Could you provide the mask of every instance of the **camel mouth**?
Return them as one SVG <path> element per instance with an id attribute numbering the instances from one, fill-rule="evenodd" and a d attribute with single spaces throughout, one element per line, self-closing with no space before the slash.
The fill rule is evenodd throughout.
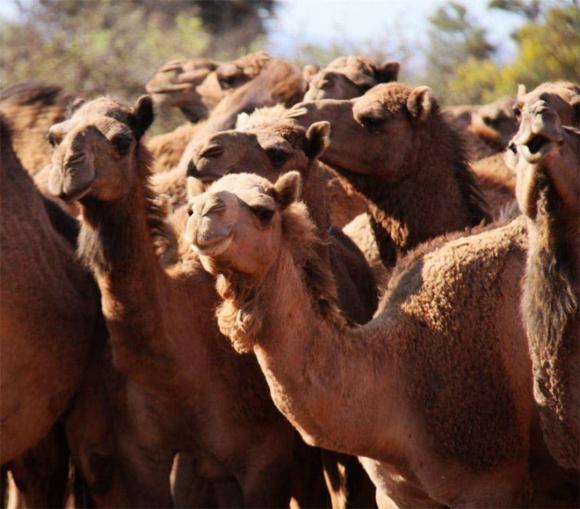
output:
<path id="1" fill-rule="evenodd" d="M 195 238 L 191 242 L 192 250 L 198 255 L 215 257 L 224 253 L 233 241 L 233 233 L 229 233 L 228 235 L 201 242 Z"/>

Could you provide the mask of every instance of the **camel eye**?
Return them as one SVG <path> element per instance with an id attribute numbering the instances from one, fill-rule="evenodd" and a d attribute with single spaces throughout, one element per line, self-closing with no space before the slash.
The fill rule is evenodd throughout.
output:
<path id="1" fill-rule="evenodd" d="M 384 119 L 372 116 L 364 116 L 359 118 L 359 122 L 366 128 L 372 131 L 378 130 L 384 124 Z"/>
<path id="2" fill-rule="evenodd" d="M 54 133 L 52 132 L 48 132 L 47 137 L 47 139 L 49 143 L 52 147 L 56 147 L 60 142 L 60 138 Z"/>
<path id="3" fill-rule="evenodd" d="M 272 219 L 274 214 L 274 210 L 264 207 L 259 206 L 255 206 L 250 208 L 252 212 L 260 221 L 263 225 L 270 223 Z"/>
<path id="4" fill-rule="evenodd" d="M 234 75 L 230 75 L 232 76 L 223 76 L 219 78 L 219 83 L 221 88 L 224 89 L 229 89 L 233 87 L 238 79 L 238 76 Z"/>
<path id="5" fill-rule="evenodd" d="M 124 134 L 118 134 L 112 138 L 111 142 L 117 151 L 121 155 L 126 155 L 128 152 L 132 142 L 133 141 L 131 137 Z"/>
<path id="6" fill-rule="evenodd" d="M 266 151 L 269 158 L 274 167 L 278 167 L 283 165 L 289 158 L 290 154 L 284 150 L 276 148 L 271 148 Z"/>

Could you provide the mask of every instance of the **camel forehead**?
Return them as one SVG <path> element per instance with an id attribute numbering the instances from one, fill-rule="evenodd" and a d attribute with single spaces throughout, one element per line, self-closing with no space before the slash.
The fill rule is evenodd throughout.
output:
<path id="1" fill-rule="evenodd" d="M 303 147 L 305 139 L 305 129 L 288 121 L 284 121 L 266 127 L 247 130 L 250 132 L 254 132 L 261 146 L 270 146 L 274 145 L 285 146 L 295 148 L 299 148 Z"/>
<path id="2" fill-rule="evenodd" d="M 88 102 L 82 105 L 73 115 L 73 120 L 88 119 L 94 120 L 99 117 L 107 117 L 128 124 L 131 113 L 129 109 L 113 99 L 106 97 L 101 97 Z"/>
<path id="3" fill-rule="evenodd" d="M 241 200 L 248 204 L 260 204 L 275 206 L 274 200 L 271 194 L 273 187 L 272 183 L 266 179 L 255 174 L 245 173 L 229 174 L 223 177 L 211 185 L 208 189 L 208 193 L 218 193 L 224 191 L 234 194 Z"/>
<path id="4" fill-rule="evenodd" d="M 361 97 L 355 101 L 355 107 L 359 108 L 363 105 L 367 105 L 378 104 L 388 111 L 400 111 L 404 106 L 412 90 L 410 86 L 396 82 L 380 84 L 375 86 L 368 91 Z"/>
<path id="5" fill-rule="evenodd" d="M 369 72 L 373 65 L 372 60 L 367 57 L 349 55 L 347 56 L 339 57 L 332 61 L 327 67 L 327 69 L 338 70 L 348 70 L 352 71 L 365 72 Z"/>

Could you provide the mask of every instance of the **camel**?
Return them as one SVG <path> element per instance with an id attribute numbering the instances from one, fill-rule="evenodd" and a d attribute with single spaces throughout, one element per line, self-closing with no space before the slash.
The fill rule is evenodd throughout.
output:
<path id="1" fill-rule="evenodd" d="M 224 97 L 212 111 L 206 121 L 195 124 L 186 124 L 177 128 L 172 132 L 157 136 L 146 142 L 154 158 L 154 173 L 175 168 L 184 160 L 186 166 L 190 156 L 190 144 L 194 144 L 195 140 L 221 130 L 233 128 L 240 113 L 253 111 L 256 107 L 271 106 L 279 103 L 287 105 L 292 105 L 301 99 L 304 91 L 300 71 L 284 60 L 267 58 L 257 59 L 252 54 L 229 63 L 244 76 L 229 80 L 228 67 L 219 66 L 215 72 L 224 91 Z M 261 66 L 256 66 L 256 61 L 261 62 Z M 246 69 L 247 75 L 241 69 Z M 252 69 L 251 74 L 248 69 Z"/>
<path id="2" fill-rule="evenodd" d="M 223 90 L 228 90 L 239 87 L 261 76 L 271 75 L 276 77 L 268 82 L 272 98 L 272 105 L 281 103 L 288 107 L 292 106 L 303 98 L 306 88 L 302 75 L 299 69 L 285 60 L 272 58 L 269 54 L 263 51 L 248 54 L 230 62 L 221 64 L 216 70 L 217 80 Z"/>
<path id="3" fill-rule="evenodd" d="M 50 146 L 46 137 L 48 130 L 51 125 L 64 119 L 69 105 L 75 101 L 75 96 L 64 91 L 61 87 L 47 84 L 37 81 L 25 81 L 0 90 L 0 112 L 8 123 L 12 132 L 12 145 L 24 168 L 33 176 L 50 162 Z"/>
<path id="4" fill-rule="evenodd" d="M 377 503 L 386 508 L 391 498 L 399 507 L 517 507 L 528 503 L 531 493 L 528 469 L 529 436 L 534 409 L 530 362 L 523 325 L 512 315 L 518 308 L 519 284 L 525 262 L 526 234 L 521 220 L 473 236 L 439 241 L 410 254 L 398 266 L 374 320 L 362 326 L 349 326 L 336 304 L 336 295 L 328 267 L 318 254 L 320 239 L 303 203 L 299 203 L 300 173 L 290 172 L 274 183 L 253 174 L 228 174 L 191 201 L 185 237 L 207 271 L 216 276 L 216 288 L 223 302 L 216 311 L 219 326 L 237 351 L 254 353 L 269 385 L 274 403 L 309 444 L 359 456 L 377 489 Z"/>
<path id="5" fill-rule="evenodd" d="M 578 470 L 580 454 L 580 383 L 578 367 L 580 362 L 579 344 L 580 316 L 580 247 L 579 240 L 580 216 L 580 130 L 562 126 L 559 115 L 543 99 L 522 107 L 520 128 L 509 147 L 514 156 L 512 160 L 517 176 L 517 198 L 521 211 L 526 215 L 529 238 L 529 247 L 522 302 L 522 307 L 534 369 L 534 395 L 539 407 L 543 430 L 549 450 L 561 466 Z"/>
<path id="6" fill-rule="evenodd" d="M 331 121 L 330 144 L 320 157 L 336 174 L 344 187 L 353 189 L 367 199 L 370 220 L 357 220 L 358 235 L 352 237 L 369 261 L 382 287 L 388 276 L 386 269 L 392 268 L 400 257 L 421 243 L 444 233 L 475 226 L 489 220 L 484 200 L 466 159 L 464 146 L 460 137 L 440 113 L 437 101 L 426 87 L 414 87 L 399 83 L 379 84 L 360 98 L 349 101 L 328 100 L 298 103 L 287 115 L 302 126 L 321 120 Z"/>
<path id="7" fill-rule="evenodd" d="M 367 57 L 359 56 L 343 56 L 335 59 L 322 70 L 313 73 L 310 67 L 304 71 L 305 79 L 308 84 L 308 89 L 304 95 L 304 100 L 308 101 L 324 99 L 349 99 L 361 96 L 368 90 L 379 83 L 397 81 L 400 64 L 395 61 L 387 61 L 378 65 L 375 60 Z"/>
<path id="8" fill-rule="evenodd" d="M 340 306 L 348 317 L 356 323 L 364 323 L 371 319 L 377 304 L 377 296 L 375 282 L 362 253 L 339 229 L 333 228 L 329 231 L 330 223 L 325 192 L 325 180 L 317 160 L 328 144 L 329 134 L 329 124 L 325 122 L 314 123 L 306 129 L 286 120 L 270 120 L 243 131 L 231 130 L 218 132 L 198 145 L 188 166 L 188 175 L 208 184 L 229 173 L 254 172 L 274 182 L 280 174 L 292 169 L 299 171 L 303 177 L 305 202 L 321 236 L 330 242 L 328 255 L 337 281 Z"/>
<path id="9" fill-rule="evenodd" d="M 1 199 L 0 244 L 2 248 L 0 298 L 0 364 L 2 396 L 0 403 L 2 446 L 0 454 L 0 465 L 9 462 L 27 451 L 41 440 L 64 411 L 75 392 L 87 361 L 88 350 L 98 331 L 98 296 L 90 277 L 75 261 L 73 250 L 56 230 L 51 222 L 45 203 L 22 166 L 11 144 L 11 136 L 7 123 L 1 118 Z M 39 348 L 40 343 L 51 348 Z"/>
<path id="10" fill-rule="evenodd" d="M 292 472 L 300 483 L 301 472 L 294 465 L 294 459 L 305 446 L 268 399 L 266 384 L 254 359 L 236 356 L 227 346 L 227 339 L 219 334 L 212 311 L 217 303 L 212 278 L 204 272 L 196 256 L 186 249 L 171 266 L 163 255 L 177 248 L 174 234 L 154 200 L 148 181 L 150 174 L 150 156 L 141 139 L 153 120 L 153 106 L 150 98 L 144 95 L 131 109 L 105 96 L 84 104 L 65 122 L 51 127 L 51 134 L 60 140 L 53 154 L 50 185 L 53 193 L 67 200 L 78 200 L 83 211 L 78 253 L 82 261 L 94 274 L 102 294 L 102 308 L 109 332 L 114 365 L 133 384 L 128 404 L 154 418 L 150 426 L 135 427 L 136 438 L 146 439 L 150 450 L 142 450 L 135 441 L 127 443 L 127 454 L 141 456 L 131 475 L 139 482 L 133 505 L 166 506 L 170 504 L 169 477 L 175 452 L 184 451 L 194 456 L 197 476 L 227 488 L 230 498 L 219 502 L 226 506 L 255 506 L 280 507 L 289 504 Z"/>
<path id="11" fill-rule="evenodd" d="M 562 124 L 566 126 L 580 127 L 580 86 L 574 83 L 565 81 L 558 81 L 554 82 L 546 82 L 540 85 L 527 94 L 525 85 L 519 85 L 514 110 L 515 115 L 518 120 L 521 116 L 522 111 L 525 106 L 529 106 L 535 103 L 539 100 L 543 100 L 559 117 Z"/>
<path id="12" fill-rule="evenodd" d="M 206 117 L 209 111 L 215 107 L 223 97 L 223 93 L 217 81 L 215 71 L 220 63 L 204 58 L 194 58 L 187 60 L 177 60 L 171 61 L 161 67 L 144 87 L 151 96 L 156 106 L 168 108 L 172 107 L 179 108 L 189 122 L 195 123 Z"/>
<path id="13" fill-rule="evenodd" d="M 462 133 L 466 140 L 469 159 L 475 161 L 500 153 L 504 150 L 516 129 L 517 123 L 513 109 L 515 102 L 512 97 L 506 96 L 487 104 L 481 105 L 467 105 L 442 107 L 442 112 L 453 125 Z"/>
<path id="14" fill-rule="evenodd" d="M 68 477 L 68 453 L 63 441 L 60 419 L 70 406 L 89 362 L 92 345 L 103 340 L 105 333 L 99 319 L 99 300 L 96 286 L 89 275 L 76 261 L 73 247 L 68 241 L 69 232 L 74 232 L 74 221 L 57 206 L 40 195 L 12 147 L 10 128 L 0 114 L 0 176 L 2 183 L 0 194 L 0 243 L 1 247 L 0 284 L 0 437 L 0 464 L 10 471 L 24 501 L 30 508 L 62 505 Z"/>

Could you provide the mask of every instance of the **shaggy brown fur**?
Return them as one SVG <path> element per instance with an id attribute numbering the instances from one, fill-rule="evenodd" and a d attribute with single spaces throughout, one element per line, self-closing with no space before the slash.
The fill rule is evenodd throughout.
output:
<path id="1" fill-rule="evenodd" d="M 385 267 L 392 267 L 403 253 L 428 239 L 446 232 L 476 225 L 489 219 L 484 200 L 467 163 L 462 138 L 441 116 L 436 102 L 424 88 L 413 89 L 407 85 L 393 83 L 377 86 L 360 98 L 350 101 L 319 101 L 299 104 L 289 115 L 301 124 L 307 125 L 317 120 L 331 121 L 330 145 L 320 158 L 336 172 L 344 186 L 362 194 L 368 203 L 372 229 L 376 239 L 381 259 Z"/>
<path id="2" fill-rule="evenodd" d="M 522 325 L 512 317 L 518 312 L 519 282 L 524 266 L 526 238 L 522 220 L 470 237 L 460 237 L 416 258 L 404 271 L 395 275 L 374 321 L 353 329 L 342 318 L 333 299 L 328 272 L 318 254 L 316 232 L 302 206 L 288 203 L 290 173 L 275 185 L 273 196 L 282 196 L 268 225 L 258 227 L 247 204 L 260 203 L 248 192 L 250 177 L 267 194 L 268 186 L 258 177 L 229 175 L 193 201 L 187 233 L 192 240 L 223 229 L 231 221 L 232 238 L 224 247 L 209 247 L 201 259 L 205 267 L 218 276 L 218 290 L 224 300 L 220 325 L 244 351 L 253 350 L 270 386 L 275 403 L 309 443 L 365 457 L 363 461 L 381 496 L 390 497 L 399 505 L 432 507 L 443 504 L 452 506 L 515 505 L 526 503 L 529 497 L 528 464 L 529 435 L 533 411 L 530 364 Z M 221 195 L 226 211 L 199 217 L 206 200 L 214 202 Z M 193 244 L 204 251 L 204 244 Z"/>
<path id="3" fill-rule="evenodd" d="M 236 356 L 226 348 L 212 316 L 216 301 L 212 280 L 203 272 L 192 250 L 183 251 L 175 264 L 169 267 L 162 265 L 155 251 L 154 239 L 168 237 L 160 209 L 152 202 L 149 187 L 149 157 L 139 139 L 152 121 L 152 102 L 145 96 L 132 110 L 107 98 L 96 99 L 77 111 L 66 125 L 63 140 L 53 155 L 54 187 L 70 199 L 80 195 L 83 217 L 79 251 L 83 260 L 94 272 L 102 292 L 102 305 L 110 334 L 115 365 L 128 376 L 132 386 L 126 395 L 137 409 L 145 407 L 150 418 L 138 432 L 138 447 L 123 451 L 123 461 L 131 466 L 132 504 L 169 505 L 169 475 L 175 451 L 187 451 L 195 458 L 195 474 L 212 482 L 233 484 L 235 496 L 224 505 L 282 506 L 288 503 L 292 487 L 288 480 L 292 475 L 295 449 L 300 446 L 296 436 L 269 401 L 265 384 L 253 359 Z M 118 145 L 119 132 L 131 137 L 131 143 Z M 82 133 L 100 131 L 101 137 L 92 138 Z M 93 172 L 85 165 L 92 160 Z M 67 175 L 72 163 L 74 175 Z M 87 174 L 94 177 L 86 183 Z"/>
<path id="4" fill-rule="evenodd" d="M 578 469 L 580 462 L 580 383 L 578 367 L 580 360 L 580 343 L 578 333 L 580 329 L 580 247 L 578 239 L 580 228 L 579 214 L 580 178 L 580 130 L 562 128 L 557 112 L 543 100 L 523 107 L 520 129 L 510 145 L 516 160 L 515 168 L 518 174 L 517 193 L 519 205 L 528 218 L 529 240 L 530 244 L 522 304 L 534 368 L 535 396 L 539 406 L 543 429 L 550 452 L 563 467 Z"/>
<path id="5" fill-rule="evenodd" d="M 32 175 L 42 169 L 50 160 L 51 149 L 46 137 L 48 130 L 51 125 L 64 119 L 69 105 L 74 101 L 75 96 L 66 92 L 60 87 L 36 81 L 25 81 L 6 88 L 0 91 L 0 113 L 4 115 L 12 130 L 12 143 L 15 151 L 25 169 Z"/>
<path id="6" fill-rule="evenodd" d="M 154 173 L 163 172 L 172 168 L 177 165 L 186 147 L 189 142 L 201 128 L 202 124 L 195 124 L 187 123 L 178 127 L 172 131 L 155 136 L 146 141 L 146 145 L 152 156 L 153 162 L 152 170 Z"/>
<path id="7" fill-rule="evenodd" d="M 305 101 L 325 99 L 349 99 L 360 96 L 377 84 L 396 81 L 398 77 L 399 62 L 387 61 L 382 64 L 377 64 L 373 59 L 361 56 L 343 56 L 335 59 L 319 72 L 313 74 L 309 73 L 305 77 L 308 83 L 308 89 L 303 97 Z"/>

